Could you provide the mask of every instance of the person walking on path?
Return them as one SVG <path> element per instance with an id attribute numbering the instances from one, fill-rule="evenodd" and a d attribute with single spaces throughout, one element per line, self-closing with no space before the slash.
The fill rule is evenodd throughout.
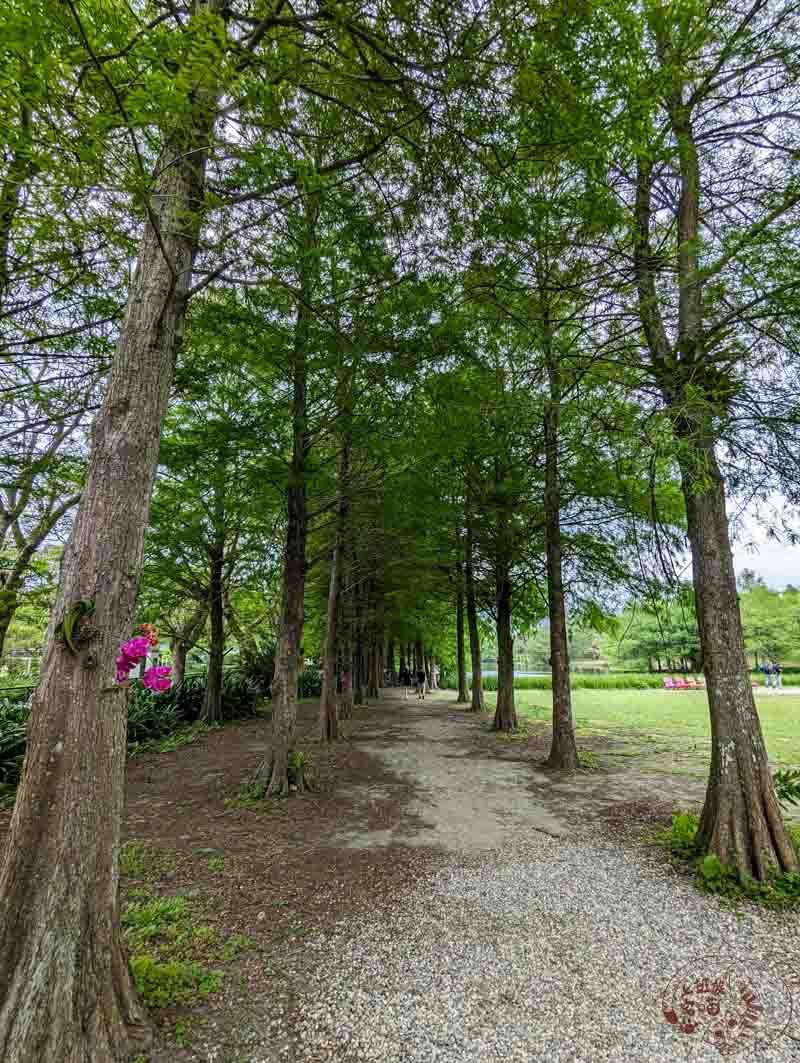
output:
<path id="1" fill-rule="evenodd" d="M 424 700 L 427 686 L 427 677 L 424 670 L 420 669 L 416 674 L 417 681 L 416 688 L 417 698 Z"/>
<path id="2" fill-rule="evenodd" d="M 774 662 L 772 671 L 773 673 L 773 685 L 776 689 L 781 688 L 782 684 L 781 674 L 782 670 L 780 665 L 776 662 Z"/>

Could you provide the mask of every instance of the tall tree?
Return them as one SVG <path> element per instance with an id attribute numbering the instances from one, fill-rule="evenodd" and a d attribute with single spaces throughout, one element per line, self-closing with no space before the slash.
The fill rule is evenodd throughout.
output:
<path id="1" fill-rule="evenodd" d="M 150 495 L 177 344 L 182 328 L 203 203 L 206 157 L 213 130 L 224 30 L 216 0 L 196 4 L 191 21 L 195 45 L 184 54 L 185 97 L 182 117 L 164 138 L 124 322 L 100 413 L 94 427 L 86 484 L 64 557 L 58 598 L 51 621 L 40 684 L 33 699 L 23 777 L 16 802 L 0 884 L 2 959 L 0 963 L 0 1050 L 8 1063 L 27 1063 L 44 1058 L 97 1061 L 122 1059 L 140 1041 L 145 1022 L 121 945 L 117 912 L 118 861 L 124 792 L 125 688 L 114 683 L 114 660 L 133 616 Z M 198 46 L 210 61 L 202 77 L 196 65 Z M 70 638 L 68 625 L 83 617 Z"/>

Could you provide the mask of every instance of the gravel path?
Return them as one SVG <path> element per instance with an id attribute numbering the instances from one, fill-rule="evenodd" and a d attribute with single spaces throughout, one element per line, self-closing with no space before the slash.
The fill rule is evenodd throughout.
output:
<path id="1" fill-rule="evenodd" d="M 677 1002 L 683 984 L 728 976 L 721 996 L 695 994 L 696 1001 L 721 1000 L 727 1041 L 735 1047 L 734 1058 L 773 1063 L 800 1059 L 800 974 L 798 918 L 749 912 L 736 917 L 663 867 L 652 853 L 617 843 L 586 819 L 577 825 L 559 813 L 557 801 L 546 809 L 529 787 L 531 767 L 476 754 L 468 744 L 471 729 L 486 725 L 439 702 L 399 703 L 391 729 L 373 731 L 359 746 L 382 757 L 392 772 L 414 780 L 418 794 L 402 832 L 353 832 L 333 839 L 344 846 L 437 845 L 448 853 L 442 869 L 389 910 L 346 921 L 306 944 L 307 972 L 297 1006 L 302 1044 L 296 1060 L 390 1063 L 485 1063 L 489 1061 L 626 1061 L 721 1060 L 721 1054 L 707 1042 L 720 1020 L 704 1012 L 694 1033 L 682 1033 L 663 1019 L 662 998 Z M 386 796 L 364 793 L 364 802 Z"/>

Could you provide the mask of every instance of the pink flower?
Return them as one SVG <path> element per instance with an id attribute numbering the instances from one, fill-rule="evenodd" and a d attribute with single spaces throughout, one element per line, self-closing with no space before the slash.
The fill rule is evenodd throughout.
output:
<path id="1" fill-rule="evenodd" d="M 142 659 L 146 658 L 150 644 L 150 639 L 144 635 L 130 639 L 120 646 L 120 652 L 116 660 L 116 678 L 118 683 L 127 682 L 129 673 Z"/>
<path id="2" fill-rule="evenodd" d="M 116 658 L 116 680 L 121 683 L 127 681 L 129 672 L 135 663 L 131 661 L 126 657 L 121 654 Z"/>
<path id="3" fill-rule="evenodd" d="M 147 656 L 150 643 L 148 638 L 144 636 L 141 636 L 132 638 L 120 646 L 121 654 L 135 662 Z"/>
<path id="4" fill-rule="evenodd" d="M 153 666 L 144 673 L 143 680 L 143 685 L 147 688 L 157 692 L 163 692 L 171 688 L 172 681 L 170 677 L 172 669 L 167 666 Z"/>

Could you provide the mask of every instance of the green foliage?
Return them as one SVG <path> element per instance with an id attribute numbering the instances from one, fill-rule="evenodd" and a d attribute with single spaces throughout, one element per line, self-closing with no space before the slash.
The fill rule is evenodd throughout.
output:
<path id="1" fill-rule="evenodd" d="M 306 667 L 299 677 L 298 684 L 298 696 L 301 698 L 318 698 L 321 694 L 321 674 L 319 669 Z"/>
<path id="2" fill-rule="evenodd" d="M 266 794 L 266 784 L 255 781 L 248 781 L 241 784 L 235 797 L 231 803 L 242 807 L 253 806 L 263 801 Z"/>
<path id="3" fill-rule="evenodd" d="M 260 696 L 267 696 L 273 679 L 275 670 L 274 649 L 267 651 L 254 651 L 242 653 L 240 669 L 241 673 L 254 688 Z"/>
<path id="4" fill-rule="evenodd" d="M 153 852 L 141 841 L 132 840 L 123 845 L 120 854 L 120 861 L 119 868 L 122 875 L 134 878 L 141 878 L 148 874 L 153 869 L 155 861 Z"/>
<path id="5" fill-rule="evenodd" d="M 698 839 L 699 818 L 689 813 L 681 812 L 673 815 L 671 829 L 655 833 L 652 841 L 663 846 L 678 859 L 694 869 L 696 873 L 695 883 L 701 891 L 719 896 L 729 901 L 744 900 L 770 908 L 800 907 L 800 874 L 791 873 L 785 874 L 772 870 L 765 881 L 759 881 L 747 876 L 741 876 L 733 869 L 723 864 L 715 854 L 701 853 Z"/>
<path id="6" fill-rule="evenodd" d="M 219 728 L 219 724 L 207 724 L 197 719 L 202 705 L 204 686 L 204 677 L 190 677 L 181 685 L 161 694 L 150 691 L 137 682 L 132 683 L 128 692 L 128 755 L 133 756 L 148 752 L 169 752 L 189 744 Z M 7 691 L 0 700 L 0 805 L 12 800 L 19 780 L 25 751 L 26 731 L 30 708 L 30 688 L 17 692 Z M 250 678 L 232 670 L 223 675 L 223 719 L 228 720 L 255 715 L 259 696 L 256 686 Z"/>
<path id="7" fill-rule="evenodd" d="M 208 970 L 198 963 L 178 961 L 159 962 L 147 953 L 131 956 L 130 964 L 138 992 L 145 1005 L 150 1008 L 163 1008 L 192 1004 L 219 990 L 221 978 L 219 972 Z"/>
<path id="8" fill-rule="evenodd" d="M 611 690 L 646 690 L 663 688 L 663 676 L 651 674 L 634 674 L 624 673 L 595 676 L 572 673 L 571 678 L 572 689 Z M 518 690 L 552 690 L 552 676 L 514 676 L 514 688 Z M 492 692 L 497 691 L 497 676 L 483 676 L 483 689 Z M 455 689 L 451 679 L 450 689 Z"/>
<path id="9" fill-rule="evenodd" d="M 795 805 L 800 804 L 800 769 L 789 769 L 776 772 L 773 778 L 774 783 L 778 800 L 783 804 L 788 805 Z"/>
<path id="10" fill-rule="evenodd" d="M 243 952 L 253 947 L 255 943 L 244 935 L 234 934 L 222 941 L 215 927 L 195 924 L 191 902 L 184 896 L 159 897 L 146 895 L 126 905 L 121 916 L 124 941 L 132 953 L 131 966 L 140 994 L 149 1007 L 160 1008 L 191 1004 L 217 991 L 221 982 L 222 972 L 209 968 L 208 963 L 227 963 Z"/>
<path id="11" fill-rule="evenodd" d="M 20 777 L 25 750 L 27 721 L 29 713 L 27 702 L 0 700 L 0 795 L 12 794 Z"/>
<path id="12" fill-rule="evenodd" d="M 133 945 L 140 944 L 154 938 L 168 933 L 178 924 L 186 920 L 189 910 L 189 903 L 185 897 L 177 896 L 168 898 L 153 898 L 144 902 L 127 904 L 122 913 L 121 922 L 127 940 Z"/>
<path id="13" fill-rule="evenodd" d="M 579 766 L 580 770 L 589 773 L 595 773 L 601 771 L 601 767 L 597 755 L 590 751 L 579 751 L 578 756 Z"/>

